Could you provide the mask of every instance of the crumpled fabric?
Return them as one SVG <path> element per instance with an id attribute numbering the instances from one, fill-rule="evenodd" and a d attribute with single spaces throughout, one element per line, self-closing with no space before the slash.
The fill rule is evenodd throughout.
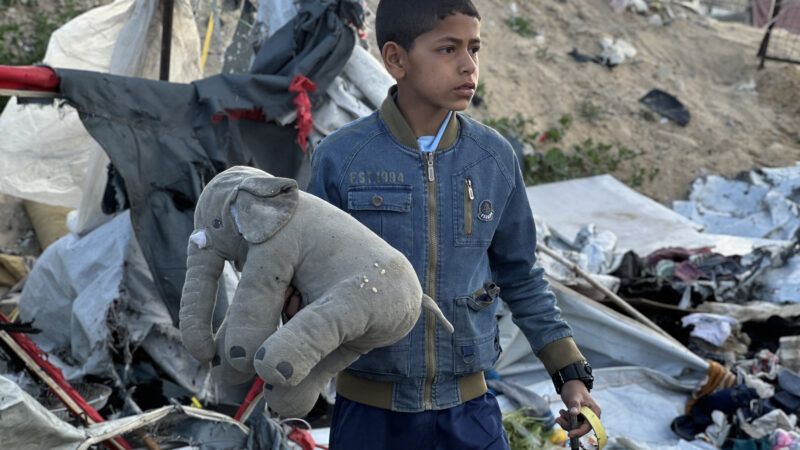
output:
<path id="1" fill-rule="evenodd" d="M 718 347 L 722 346 L 726 340 L 731 334 L 732 328 L 738 324 L 737 320 L 726 316 L 707 313 L 694 313 L 683 317 L 681 321 L 684 327 L 691 325 L 695 326 L 690 335 L 702 339 Z"/>

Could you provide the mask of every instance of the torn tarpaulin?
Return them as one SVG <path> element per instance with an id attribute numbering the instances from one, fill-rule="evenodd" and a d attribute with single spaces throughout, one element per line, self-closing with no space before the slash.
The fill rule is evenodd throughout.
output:
<path id="1" fill-rule="evenodd" d="M 193 226 L 193 207 L 204 185 L 215 175 L 229 166 L 254 161 L 256 166 L 279 176 L 294 177 L 302 161 L 302 155 L 293 142 L 296 136 L 295 130 L 273 122 L 236 121 L 230 118 L 214 123 L 213 116 L 234 111 L 262 111 L 269 120 L 283 117 L 294 110 L 294 93 L 289 92 L 290 82 L 298 75 L 304 75 L 316 84 L 320 92 L 324 92 L 346 63 L 355 43 L 353 31 L 336 15 L 349 0 L 304 0 L 296 17 L 268 40 L 256 57 L 251 74 L 220 75 L 185 85 L 70 70 L 60 70 L 62 96 L 79 111 L 81 119 L 92 136 L 101 144 L 125 182 L 131 204 L 134 229 L 161 296 L 176 324 L 181 289 L 185 278 L 186 243 Z"/>

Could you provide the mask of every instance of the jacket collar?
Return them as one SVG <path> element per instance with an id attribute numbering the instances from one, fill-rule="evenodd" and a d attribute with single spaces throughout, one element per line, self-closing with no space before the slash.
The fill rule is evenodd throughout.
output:
<path id="1" fill-rule="evenodd" d="M 417 138 L 405 118 L 400 111 L 396 103 L 395 98 L 397 94 L 397 85 L 390 88 L 387 96 L 380 109 L 380 116 L 393 136 L 402 144 L 408 147 L 419 150 Z M 459 127 L 459 123 L 457 112 L 454 112 L 437 147 L 437 150 L 445 149 L 453 145 L 458 137 Z"/>

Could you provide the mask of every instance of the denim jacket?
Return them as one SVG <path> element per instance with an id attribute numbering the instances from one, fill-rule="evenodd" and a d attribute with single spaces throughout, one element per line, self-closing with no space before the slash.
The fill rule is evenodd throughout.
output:
<path id="1" fill-rule="evenodd" d="M 518 160 L 509 143 L 494 130 L 462 114 L 455 113 L 436 152 L 423 154 L 390 93 L 380 111 L 350 124 L 327 137 L 314 152 L 309 192 L 348 212 L 411 260 L 426 294 L 433 298 L 456 329 L 452 335 L 437 324 L 431 314 L 423 314 L 411 333 L 390 347 L 378 348 L 361 357 L 340 375 L 339 394 L 357 401 L 398 411 L 411 412 L 452 407 L 486 392 L 482 371 L 492 368 L 501 351 L 495 314 L 501 297 L 509 307 L 513 317 L 550 373 L 583 358 L 571 338 L 571 329 L 560 317 L 560 311 L 540 268 L 535 268 L 535 228 Z"/>

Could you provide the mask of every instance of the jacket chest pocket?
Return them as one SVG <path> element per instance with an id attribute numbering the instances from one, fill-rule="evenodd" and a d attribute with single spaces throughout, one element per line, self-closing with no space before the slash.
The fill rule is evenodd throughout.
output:
<path id="1" fill-rule="evenodd" d="M 391 246 L 400 251 L 409 259 L 412 255 L 413 236 L 412 207 L 412 191 L 411 186 L 367 186 L 352 188 L 348 191 L 347 207 L 351 215 L 378 235 Z"/>
<path id="2" fill-rule="evenodd" d="M 503 179 L 492 180 L 490 175 L 484 174 L 477 170 L 468 170 L 453 176 L 452 181 L 453 203 L 453 221 L 454 243 L 456 247 L 489 247 L 498 223 L 502 208 L 507 198 L 509 191 Z"/>

